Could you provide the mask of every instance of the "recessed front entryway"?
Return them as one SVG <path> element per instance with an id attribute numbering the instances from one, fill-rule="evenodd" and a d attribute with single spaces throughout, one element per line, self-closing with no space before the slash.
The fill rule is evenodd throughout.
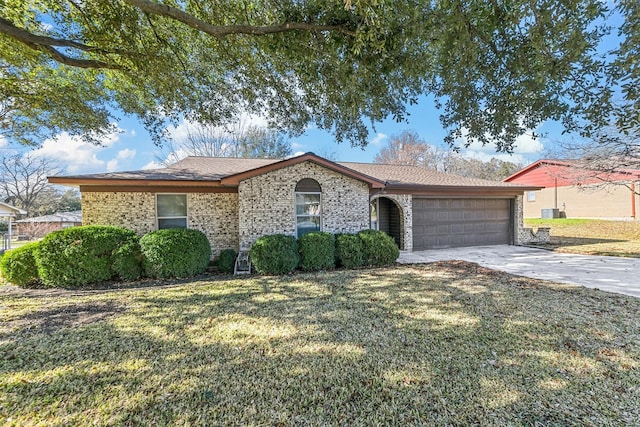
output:
<path id="1" fill-rule="evenodd" d="M 375 199 L 371 203 L 371 228 L 382 231 L 388 234 L 393 238 L 400 249 L 404 250 L 402 235 L 403 235 L 403 224 L 401 208 L 397 205 L 395 201 L 385 197 L 380 197 Z"/>
<path id="2" fill-rule="evenodd" d="M 483 199 L 463 198 L 458 199 L 424 198 L 419 198 L 413 197 L 413 250 L 481 245 L 511 244 L 513 240 L 512 199 Z"/>

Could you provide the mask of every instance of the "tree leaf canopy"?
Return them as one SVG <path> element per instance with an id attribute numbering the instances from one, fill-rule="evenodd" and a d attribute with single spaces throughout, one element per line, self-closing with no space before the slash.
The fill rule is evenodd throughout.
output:
<path id="1" fill-rule="evenodd" d="M 451 142 L 463 133 L 508 152 L 517 136 L 548 119 L 561 120 L 567 130 L 588 133 L 614 120 L 627 130 L 638 126 L 638 5 L 621 0 L 611 12 L 598 0 L 443 0 L 429 1 L 407 0 L 162 0 L 0 0 L 0 131 L 7 139 L 30 144 L 64 130 L 94 142 L 111 130 L 117 114 L 136 115 L 160 144 L 166 124 L 183 119 L 213 125 L 228 123 L 247 113 L 265 116 L 273 128 L 299 135 L 310 125 L 332 132 L 338 140 L 366 146 L 369 126 L 390 117 L 399 121 L 407 119 L 407 107 L 423 95 L 433 95 L 441 111 L 441 120 Z M 598 52 L 602 39 L 609 31 L 606 19 L 613 12 L 622 14 L 621 46 L 609 52 Z M 622 108 L 614 108 L 611 99 L 617 89 L 625 101 Z"/>

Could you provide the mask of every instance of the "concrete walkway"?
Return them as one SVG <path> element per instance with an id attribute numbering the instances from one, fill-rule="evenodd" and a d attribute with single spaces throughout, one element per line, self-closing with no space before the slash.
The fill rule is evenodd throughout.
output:
<path id="1" fill-rule="evenodd" d="M 460 260 L 477 263 L 485 267 L 527 277 L 579 285 L 628 295 L 640 298 L 640 259 L 603 256 L 597 256 L 557 253 L 541 249 L 515 246 L 497 245 L 495 246 L 480 246 L 461 248 L 439 249 L 411 252 L 401 252 L 398 263 L 424 263 L 451 260 Z"/>

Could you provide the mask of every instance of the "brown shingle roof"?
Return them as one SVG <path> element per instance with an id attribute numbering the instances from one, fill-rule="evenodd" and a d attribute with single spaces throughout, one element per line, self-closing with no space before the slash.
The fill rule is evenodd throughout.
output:
<path id="1" fill-rule="evenodd" d="M 375 178 L 385 181 L 388 186 L 402 187 L 407 186 L 450 186 L 473 187 L 492 187 L 519 188 L 522 186 L 495 181 L 473 178 L 468 178 L 439 172 L 418 166 L 379 164 L 339 162 L 339 164 Z"/>
<path id="2" fill-rule="evenodd" d="M 227 176 L 247 171 L 252 169 L 259 168 L 278 161 L 278 159 L 256 159 L 234 158 L 223 158 L 201 157 L 192 156 L 181 160 L 165 168 L 144 170 L 67 176 L 59 178 L 80 179 L 113 180 L 182 180 L 205 181 L 218 181 Z"/>
<path id="3" fill-rule="evenodd" d="M 279 159 L 214 158 L 210 157 L 188 157 L 165 168 L 160 169 L 85 175 L 60 177 L 51 177 L 49 182 L 65 184 L 113 182 L 159 181 L 166 183 L 170 181 L 194 181 L 220 184 L 221 180 L 251 171 L 257 174 L 263 173 L 258 169 L 274 164 L 309 159 L 313 161 L 321 161 L 331 167 L 349 169 L 341 173 L 353 171 L 356 177 L 375 180 L 381 187 L 383 181 L 388 188 L 405 188 L 409 189 L 442 188 L 454 187 L 525 191 L 526 187 L 516 184 L 462 177 L 433 171 L 423 167 L 412 166 L 344 162 L 330 162 L 311 153 L 307 153 L 301 156 L 284 161 Z M 242 178 L 242 175 L 230 179 Z"/>

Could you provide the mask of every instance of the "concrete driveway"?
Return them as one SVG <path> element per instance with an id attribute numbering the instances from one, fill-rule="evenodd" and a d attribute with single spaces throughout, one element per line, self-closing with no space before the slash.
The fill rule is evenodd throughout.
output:
<path id="1" fill-rule="evenodd" d="M 439 249 L 411 252 L 401 252 L 398 263 L 424 263 L 451 260 L 460 260 L 477 263 L 485 267 L 527 277 L 579 285 L 628 295 L 640 298 L 640 259 L 603 256 L 597 256 L 557 253 L 541 249 L 526 247 L 503 245 L 443 249 Z"/>

